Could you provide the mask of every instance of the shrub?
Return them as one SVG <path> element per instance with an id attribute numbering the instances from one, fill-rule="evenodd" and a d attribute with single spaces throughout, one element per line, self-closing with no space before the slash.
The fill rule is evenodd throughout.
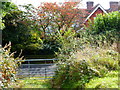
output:
<path id="1" fill-rule="evenodd" d="M 118 52 L 114 51 L 112 47 L 108 46 L 110 47 L 98 47 L 96 48 L 92 47 L 94 48 L 87 46 L 87 48 L 84 48 L 83 51 L 79 52 L 78 55 L 79 55 L 78 58 L 83 59 L 87 59 L 89 64 L 90 62 L 91 64 L 91 66 L 97 69 L 101 75 L 102 77 L 105 72 L 107 73 L 107 71 L 116 70 L 118 69 Z"/>
<path id="2" fill-rule="evenodd" d="M 80 88 L 84 87 L 84 84 L 89 81 L 89 79 L 96 75 L 98 75 L 98 74 L 95 70 L 91 68 L 89 63 L 84 59 L 79 60 L 77 59 L 76 58 L 76 54 L 78 50 L 83 49 L 83 48 L 79 40 L 81 39 L 77 38 L 74 38 L 75 34 L 69 30 L 69 31 L 64 33 L 68 33 L 69 32 L 69 34 L 65 34 L 62 36 L 61 34 L 58 38 L 60 39 L 58 39 L 62 46 L 61 47 L 59 50 L 58 54 L 57 52 L 57 57 L 59 60 L 57 64 L 58 64 L 57 67 L 58 67 L 56 73 L 55 77 L 54 75 L 53 83 L 53 87 L 68 88 Z"/>
<path id="3" fill-rule="evenodd" d="M 53 80 L 54 82 L 54 87 L 71 88 L 84 88 L 85 83 L 88 83 L 90 79 L 96 76 L 98 77 L 102 77 L 107 73 L 112 70 L 118 70 L 118 53 L 115 51 L 114 51 L 112 47 L 103 47 L 101 48 L 99 47 L 85 46 L 84 49 L 79 49 L 79 50 L 74 49 L 74 51 L 70 51 L 66 56 L 66 53 L 64 53 L 62 52 L 68 48 L 72 50 L 73 48 L 66 47 L 66 49 L 62 50 L 58 56 L 61 61 L 58 61 L 58 67 L 56 73 L 56 74 Z M 72 43 L 74 41 L 73 39 Z M 72 44 L 71 42 L 70 44 Z M 67 50 L 66 52 L 68 52 Z"/>
<path id="4" fill-rule="evenodd" d="M 55 84 L 53 84 L 57 87 L 66 88 L 83 88 L 85 83 L 89 82 L 89 78 L 90 79 L 94 76 L 99 74 L 95 71 L 95 70 L 91 68 L 89 64 L 84 60 L 79 61 L 79 62 L 74 60 L 73 58 L 72 60 L 65 63 L 59 65 L 58 67 L 59 67 L 57 71 L 56 70 L 56 75 L 54 79 L 55 80 Z"/>
<path id="5" fill-rule="evenodd" d="M 115 42 L 118 42 L 120 37 L 120 30 L 119 32 L 120 28 L 120 14 L 117 10 L 116 12 L 112 12 L 107 14 L 101 15 L 103 14 L 100 14 L 95 18 L 93 22 L 91 21 L 86 29 L 86 32 L 87 40 L 92 43 L 100 45 L 99 44 L 99 43 L 103 44 L 107 42 L 109 44 L 111 44 Z"/>
<path id="6" fill-rule="evenodd" d="M 40 49 L 42 49 L 42 45 L 38 43 L 29 43 L 29 45 L 26 45 L 24 48 L 24 54 L 27 55 L 37 55 Z"/>
<path id="7" fill-rule="evenodd" d="M 23 57 L 19 58 L 20 57 L 14 58 L 12 57 L 14 57 L 14 53 L 10 53 L 11 46 L 10 42 L 8 46 L 7 44 L 4 48 L 0 48 L 1 59 L 0 60 L 0 66 L 1 70 L 0 70 L 2 78 L 1 76 L 1 85 L 0 83 L 2 89 L 3 88 L 7 88 L 13 86 L 11 85 L 15 83 L 12 83 L 17 81 L 16 75 L 18 67 L 21 63 L 23 61 L 21 61 Z"/>

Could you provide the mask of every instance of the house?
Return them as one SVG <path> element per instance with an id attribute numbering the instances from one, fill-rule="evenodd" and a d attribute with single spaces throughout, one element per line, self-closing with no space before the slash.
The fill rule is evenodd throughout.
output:
<path id="1" fill-rule="evenodd" d="M 86 4 L 87 8 L 86 9 L 82 9 L 80 10 L 85 10 L 86 11 L 86 15 L 87 16 L 83 17 L 83 21 L 81 23 L 80 20 L 77 24 L 77 26 L 75 30 L 80 29 L 78 28 L 84 29 L 83 26 L 83 25 L 87 26 L 88 25 L 88 21 L 91 20 L 92 20 L 99 14 L 107 14 L 109 12 L 118 11 L 118 6 L 119 6 L 117 1 L 111 1 L 109 2 L 110 8 L 109 9 L 105 9 L 101 6 L 103 5 L 98 4 L 96 5 L 95 6 L 93 1 L 87 1 Z M 82 0 L 65 0 L 65 2 L 79 2 Z"/>
<path id="2" fill-rule="evenodd" d="M 98 4 L 94 6 L 94 2 L 92 1 L 88 1 L 86 2 L 87 6 L 87 9 L 85 9 L 88 13 L 86 16 L 86 18 L 84 22 L 83 21 L 84 25 L 86 25 L 87 27 L 89 19 L 92 20 L 99 14 L 101 13 L 102 14 L 106 14 L 106 13 L 114 11 L 118 11 L 118 6 L 119 6 L 117 1 L 111 1 L 109 2 L 110 8 L 109 9 L 105 9 L 101 6 L 103 5 Z M 80 2 L 80 0 L 64 0 L 67 2 Z"/>
<path id="3" fill-rule="evenodd" d="M 86 25 L 88 25 L 88 21 L 91 20 L 93 20 L 97 15 L 101 13 L 102 14 L 107 14 L 109 12 L 118 11 L 118 2 L 111 1 L 110 4 L 110 8 L 108 9 L 107 10 L 102 7 L 102 5 L 98 4 L 94 6 L 94 2 L 90 1 L 88 1 L 87 3 L 86 1 L 87 7 L 86 11 L 90 14 L 88 16 L 87 14 L 86 20 L 85 18 L 84 25 L 88 26 Z"/>

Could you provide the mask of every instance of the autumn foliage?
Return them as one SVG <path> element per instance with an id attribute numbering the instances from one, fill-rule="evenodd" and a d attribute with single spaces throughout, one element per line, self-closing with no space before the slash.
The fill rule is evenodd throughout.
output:
<path id="1" fill-rule="evenodd" d="M 59 4 L 61 3 L 52 3 L 44 2 L 46 3 L 41 3 L 41 5 L 37 8 L 31 9 L 32 14 L 34 14 L 33 20 L 37 22 L 34 22 L 39 25 L 40 28 L 39 29 L 43 31 L 44 35 L 45 35 L 46 32 L 50 32 L 48 33 L 54 32 L 54 33 L 61 30 L 63 31 L 67 31 L 70 26 L 75 27 L 75 25 L 81 26 L 81 24 L 84 20 L 85 14 L 86 16 L 86 11 L 83 9 L 79 9 L 80 2 L 66 2 Z"/>

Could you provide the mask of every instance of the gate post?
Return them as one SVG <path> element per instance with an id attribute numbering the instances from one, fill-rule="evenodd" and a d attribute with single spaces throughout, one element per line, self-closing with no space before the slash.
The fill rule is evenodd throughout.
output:
<path id="1" fill-rule="evenodd" d="M 120 39 L 119 41 L 120 38 L 118 37 L 117 50 L 118 48 L 118 66 L 120 63 Z M 118 67 L 119 71 L 118 69 L 118 88 L 120 88 L 120 77 L 119 79 L 120 75 L 120 67 Z M 118 9 L 120 15 L 120 0 L 118 3 Z"/>
<path id="2" fill-rule="evenodd" d="M 47 77 L 46 66 L 45 69 L 45 80 Z"/>

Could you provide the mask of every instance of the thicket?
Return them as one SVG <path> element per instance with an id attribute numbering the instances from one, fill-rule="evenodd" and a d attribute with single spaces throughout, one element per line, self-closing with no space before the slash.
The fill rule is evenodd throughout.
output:
<path id="1" fill-rule="evenodd" d="M 58 88 L 56 87 L 63 88 L 84 88 L 85 83 L 88 83 L 90 79 L 92 79 L 94 77 L 104 77 L 105 74 L 112 70 L 118 70 L 118 52 L 116 52 L 112 46 L 102 47 L 95 47 L 90 45 L 82 46 L 79 41 L 75 40 L 77 39 L 72 39 L 70 38 L 69 42 L 67 41 L 63 42 L 65 43 L 64 45 L 58 54 L 58 57 L 56 57 L 60 60 L 57 63 L 58 68 L 57 69 L 55 77 L 54 75 L 53 83 L 53 87 Z M 64 42 L 68 42 L 69 43 L 66 43 Z"/>
<path id="2" fill-rule="evenodd" d="M 98 15 L 94 21 L 89 23 L 89 27 L 86 27 L 86 30 L 82 31 L 80 31 L 80 38 L 78 38 L 74 37 L 73 32 L 68 34 L 68 36 L 66 37 L 60 35 L 60 39 L 59 39 L 62 44 L 60 45 L 62 45 L 57 54 L 57 57 L 59 60 L 57 64 L 58 67 L 55 75 L 53 81 L 53 87 L 66 88 L 85 88 L 85 83 L 88 83 L 92 78 L 97 77 L 104 77 L 105 75 L 106 74 L 111 71 L 118 70 L 119 66 L 118 64 L 119 62 L 118 58 L 119 54 L 116 50 L 114 45 L 119 42 L 119 34 L 120 30 L 119 26 L 120 22 L 120 15 L 118 12 L 115 12 L 107 14 L 103 15 Z"/>

